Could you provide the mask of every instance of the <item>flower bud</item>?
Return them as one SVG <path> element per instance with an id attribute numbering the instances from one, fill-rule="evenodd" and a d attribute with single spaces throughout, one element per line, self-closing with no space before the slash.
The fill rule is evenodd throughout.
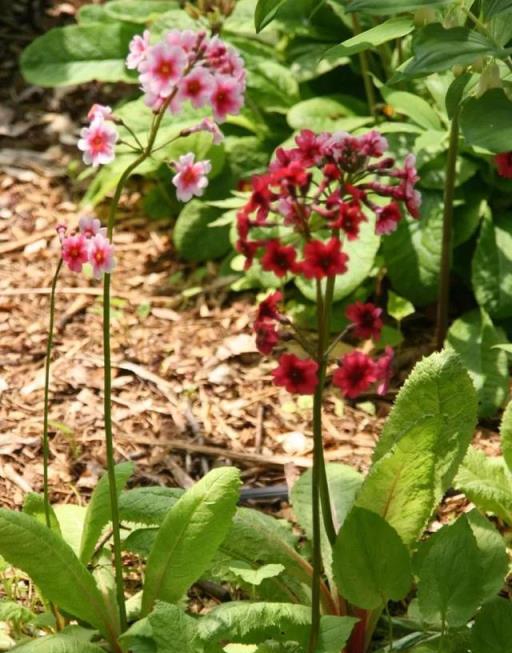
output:
<path id="1" fill-rule="evenodd" d="M 466 69 L 466 67 L 460 64 L 457 64 L 452 67 L 452 72 L 455 77 L 459 77 L 465 73 Z"/>

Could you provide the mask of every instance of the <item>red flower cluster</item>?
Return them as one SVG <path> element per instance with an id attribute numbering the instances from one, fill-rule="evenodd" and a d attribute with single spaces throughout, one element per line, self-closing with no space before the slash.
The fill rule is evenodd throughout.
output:
<path id="1" fill-rule="evenodd" d="M 499 175 L 505 178 L 512 179 L 512 152 L 505 152 L 495 156 L 495 161 Z"/>

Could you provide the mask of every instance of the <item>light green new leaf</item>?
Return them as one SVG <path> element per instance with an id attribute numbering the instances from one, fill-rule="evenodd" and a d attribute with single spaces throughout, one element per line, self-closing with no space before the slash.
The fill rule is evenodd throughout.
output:
<path id="1" fill-rule="evenodd" d="M 481 511 L 493 513 L 512 526 L 512 475 L 502 458 L 488 458 L 485 453 L 474 448 L 470 447 L 454 482 L 455 487 L 461 490 Z"/>
<path id="2" fill-rule="evenodd" d="M 387 313 L 396 320 L 400 322 L 407 317 L 415 313 L 415 309 L 413 304 L 404 298 L 389 290 L 388 292 Z"/>
<path id="3" fill-rule="evenodd" d="M 43 495 L 31 492 L 25 496 L 23 506 L 23 512 L 37 519 L 42 524 L 46 525 L 46 521 L 45 504 Z M 49 508 L 51 528 L 60 534 L 60 528 L 58 520 L 53 508 L 50 504 Z"/>
<path id="4" fill-rule="evenodd" d="M 420 610 L 423 618 L 427 623 L 441 623 L 454 628 L 464 626 L 474 614 L 481 603 L 483 595 L 482 587 L 483 577 L 483 570 L 476 541 L 466 517 L 462 516 L 454 524 L 444 527 L 432 536 L 424 545 L 425 551 L 420 547 L 418 555 L 418 597 Z"/>
<path id="5" fill-rule="evenodd" d="M 23 51 L 20 61 L 22 73 L 29 83 L 49 87 L 79 84 L 94 80 L 136 82 L 136 77 L 126 69 L 125 64 L 129 43 L 138 29 L 132 25 L 120 23 L 73 25 L 52 29 L 36 39 Z"/>
<path id="6" fill-rule="evenodd" d="M 507 406 L 503 414 L 500 427 L 501 445 L 504 459 L 510 471 L 512 472 L 512 401 L 510 401 Z"/>
<path id="7" fill-rule="evenodd" d="M 419 126 L 429 130 L 439 131 L 443 129 L 439 116 L 428 102 L 418 95 L 385 87 L 380 89 L 387 104 L 391 106 L 395 111 L 408 117 Z"/>
<path id="8" fill-rule="evenodd" d="M 504 13 L 508 13 L 512 12 L 512 0 L 482 0 L 482 9 L 483 13 L 488 20 L 493 17 Z"/>
<path id="9" fill-rule="evenodd" d="M 188 491 L 183 496 L 170 510 L 159 530 L 147 563 L 142 605 L 142 614 L 149 614 L 156 600 L 163 600 L 171 603 L 177 601 L 194 581 L 198 579 L 211 562 L 218 548 L 228 533 L 239 497 L 240 480 L 238 471 L 232 468 L 226 467 L 213 470 Z"/>
<path id="10" fill-rule="evenodd" d="M 471 629 L 471 651 L 474 653 L 512 653 L 512 604 L 510 600 L 499 597 L 496 597 L 493 601 L 484 606 L 477 615 L 473 626 Z"/>
<path id="11" fill-rule="evenodd" d="M 47 528 L 28 515 L 0 509 L 0 555 L 12 565 L 27 573 L 48 600 L 52 601 L 61 608 L 98 629 L 112 642 L 116 635 L 106 617 L 107 611 L 100 593 L 91 575 L 75 555 L 70 547 L 53 531 Z"/>
<path id="12" fill-rule="evenodd" d="M 483 569 L 482 582 L 482 587 L 483 601 L 489 600 L 495 597 L 501 590 L 508 572 L 509 566 L 509 560 L 504 539 L 492 522 L 481 514 L 477 509 L 472 509 L 466 516 L 476 541 L 477 546 L 479 550 L 480 560 Z"/>
<path id="13" fill-rule="evenodd" d="M 332 96 L 314 97 L 297 103 L 288 111 L 287 120 L 290 127 L 296 130 L 307 128 L 316 131 L 334 131 L 338 129 L 347 129 L 350 121 L 356 121 L 353 126 L 361 126 L 371 121 L 366 117 L 361 118 L 360 112 L 364 112 L 364 108 L 355 103 L 353 99 L 345 96 Z"/>
<path id="14" fill-rule="evenodd" d="M 81 561 L 87 564 L 91 558 L 92 554 L 104 528 L 111 519 L 110 492 L 108 475 L 106 472 L 98 482 L 93 492 L 86 511 L 80 547 L 80 556 Z M 118 496 L 125 486 L 129 478 L 133 474 L 134 466 L 131 462 L 126 462 L 116 465 L 115 469 L 116 483 L 116 492 Z"/>
<path id="15" fill-rule="evenodd" d="M 254 586 L 259 586 L 263 581 L 280 575 L 285 569 L 284 565 L 280 564 L 269 564 L 261 566 L 257 569 L 253 569 L 249 563 L 238 561 L 233 561 L 230 565 L 228 569 L 247 583 Z"/>
<path id="16" fill-rule="evenodd" d="M 373 48 L 394 39 L 402 37 L 408 34 L 414 30 L 414 22 L 412 18 L 402 16 L 391 18 L 349 39 L 338 45 L 328 49 L 322 58 L 330 60 L 345 56 L 351 56 L 368 49 Z"/>
<path id="17" fill-rule="evenodd" d="M 505 152 L 512 149 L 512 124 L 510 117 L 512 110 L 512 103 L 501 88 L 488 90 L 482 97 L 469 99 L 464 105 L 461 112 L 460 123 L 463 135 L 468 145 L 483 148 L 495 153 Z"/>
<path id="18" fill-rule="evenodd" d="M 75 504 L 55 504 L 54 509 L 59 525 L 60 531 L 62 538 L 72 549 L 75 554 L 79 557 L 80 547 L 86 511 L 86 507 Z"/>
<path id="19" fill-rule="evenodd" d="M 347 7 L 347 12 L 361 12 L 376 15 L 382 15 L 395 14 L 408 11 L 414 11 L 420 8 L 427 7 L 438 6 L 447 4 L 452 0 L 352 0 Z"/>
<path id="20" fill-rule="evenodd" d="M 104 653 L 104 649 L 89 642 L 77 638 L 70 634 L 62 632 L 57 634 L 45 637 L 35 639 L 11 649 L 17 653 Z"/>
<path id="21" fill-rule="evenodd" d="M 105 9 L 106 15 L 115 20 L 145 24 L 161 14 L 165 13 L 174 8 L 179 9 L 178 3 L 171 0 L 112 0 L 106 4 Z"/>
<path id="22" fill-rule="evenodd" d="M 254 15 L 254 19 L 256 31 L 259 32 L 274 20 L 279 10 L 288 0 L 258 0 Z"/>
<path id="23" fill-rule="evenodd" d="M 482 221 L 480 233 L 472 264 L 472 283 L 477 301 L 493 318 L 504 318 L 512 316 L 512 226 L 511 221 L 512 215 L 508 213 L 493 216 L 486 215 Z"/>
<path id="24" fill-rule="evenodd" d="M 413 58 L 405 68 L 404 74 L 408 76 L 416 76 L 448 70 L 456 64 L 463 65 L 471 64 L 479 56 L 498 56 L 500 52 L 492 41 L 478 31 L 464 27 L 457 27 L 446 29 L 439 23 L 434 23 L 426 26 L 420 30 L 413 42 Z"/>
<path id="25" fill-rule="evenodd" d="M 482 309 L 476 309 L 465 314 L 454 322 L 450 328 L 447 337 L 447 346 L 459 355 L 469 373 L 477 392 L 480 417 L 490 417 L 501 407 L 507 396 L 509 382 L 507 354 L 493 346 L 505 340 L 505 334 L 495 327 L 486 312 Z"/>
<path id="26" fill-rule="evenodd" d="M 390 599 L 401 600 L 407 595 L 412 584 L 412 576 L 410 558 L 406 547 L 395 530 L 389 525 L 387 521 L 374 512 L 356 507 L 349 514 L 338 535 L 333 551 L 333 571 L 339 592 L 352 604 L 360 608 L 371 610 L 381 607 Z"/>

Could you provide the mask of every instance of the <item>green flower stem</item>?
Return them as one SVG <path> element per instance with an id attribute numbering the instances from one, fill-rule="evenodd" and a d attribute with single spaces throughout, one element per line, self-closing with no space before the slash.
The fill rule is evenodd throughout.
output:
<path id="1" fill-rule="evenodd" d="M 45 368 L 44 401 L 43 434 L 42 446 L 43 450 L 43 489 L 45 520 L 47 527 L 51 528 L 51 512 L 49 496 L 49 436 L 48 432 L 49 412 L 49 395 L 50 377 L 51 359 L 53 344 L 55 309 L 56 290 L 58 279 L 63 262 L 60 258 L 52 281 L 50 299 L 50 313 Z"/>
<path id="2" fill-rule="evenodd" d="M 368 54 L 367 51 L 362 51 L 359 55 L 360 66 L 369 110 L 373 118 L 377 121 L 376 98 L 374 88 L 370 73 Z M 359 20 L 356 14 L 352 12 L 352 19 L 353 31 L 355 36 L 359 35 L 361 31 Z"/>
<path id="3" fill-rule="evenodd" d="M 442 246 L 438 300 L 437 317 L 436 346 L 439 351 L 443 348 L 448 326 L 449 292 L 450 286 L 450 274 L 452 255 L 453 229 L 453 208 L 456 178 L 456 167 L 458 151 L 459 131 L 459 117 L 457 112 L 452 118 L 448 154 L 446 168 L 446 179 L 444 191 L 444 200 L 443 223 Z"/>
<path id="4" fill-rule="evenodd" d="M 111 405 L 112 380 L 110 334 L 111 309 L 110 302 L 111 274 L 105 274 L 103 297 L 103 338 L 104 360 L 104 410 L 107 470 L 109 485 L 113 537 L 116 590 L 120 618 L 121 632 L 125 631 L 127 627 L 127 621 L 124 588 L 119 509 L 116 484 Z M 160 125 L 168 105 L 172 99 L 174 94 L 168 98 L 153 122 L 146 147 L 140 154 L 126 169 L 118 182 L 110 208 L 107 230 L 108 238 L 112 241 L 115 220 L 120 199 L 124 188 L 129 177 L 141 163 L 145 161 L 151 154 Z"/>

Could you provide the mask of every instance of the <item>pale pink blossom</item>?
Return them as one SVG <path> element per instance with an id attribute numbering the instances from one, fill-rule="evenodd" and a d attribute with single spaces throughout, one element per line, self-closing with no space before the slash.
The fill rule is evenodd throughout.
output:
<path id="1" fill-rule="evenodd" d="M 60 243 L 62 244 L 66 236 L 67 230 L 67 226 L 64 224 L 60 223 L 56 226 L 56 230 Z"/>
<path id="2" fill-rule="evenodd" d="M 110 273 L 114 266 L 114 258 L 113 256 L 114 250 L 113 246 L 108 239 L 104 237 L 100 232 L 88 240 L 88 258 L 93 268 L 93 273 L 96 279 L 101 278 L 102 273 Z"/>
<path id="3" fill-rule="evenodd" d="M 78 147 L 83 153 L 83 161 L 88 165 L 92 164 L 94 167 L 107 164 L 113 161 L 115 157 L 115 144 L 118 139 L 118 134 L 114 125 L 97 116 L 94 118 L 89 127 L 83 128 L 80 133 L 81 137 L 78 143 Z"/>
<path id="4" fill-rule="evenodd" d="M 166 34 L 165 40 L 167 44 L 174 46 L 178 46 L 188 53 L 196 50 L 198 45 L 203 41 L 207 33 L 203 31 L 197 32 L 190 30 L 172 30 Z"/>
<path id="5" fill-rule="evenodd" d="M 193 127 L 182 130 L 181 135 L 186 136 L 195 133 L 204 131 L 210 133 L 213 138 L 213 144 L 218 145 L 223 141 L 224 137 L 223 133 L 215 122 L 209 118 L 204 118 L 201 122 L 194 126 Z"/>
<path id="6" fill-rule="evenodd" d="M 102 228 L 100 220 L 91 216 L 82 216 L 79 220 L 79 227 L 80 233 L 84 235 L 87 238 L 91 238 L 99 233 L 105 237 L 107 232 L 106 228 Z"/>
<path id="7" fill-rule="evenodd" d="M 173 183 L 176 187 L 176 191 L 178 199 L 184 202 L 188 201 L 194 196 L 201 196 L 208 184 L 207 174 L 211 171 L 211 164 L 207 160 L 195 162 L 195 156 L 192 152 L 181 156 L 175 164 L 177 174 L 172 179 Z"/>
<path id="8" fill-rule="evenodd" d="M 377 130 L 372 130 L 360 137 L 363 152 L 370 157 L 381 157 L 389 148 L 388 142 Z"/>
<path id="9" fill-rule="evenodd" d="M 126 66 L 130 69 L 138 69 L 145 59 L 149 46 L 150 34 L 148 30 L 145 30 L 142 36 L 136 35 L 133 37 L 129 45 L 130 52 L 126 60 Z"/>
<path id="10" fill-rule="evenodd" d="M 203 106 L 209 101 L 215 86 L 215 82 L 213 76 L 203 67 L 197 67 L 180 80 L 178 88 L 178 97 L 182 100 L 189 100 L 195 108 L 199 108 Z"/>
<path id="11" fill-rule="evenodd" d="M 187 58 L 182 48 L 164 43 L 160 43 L 148 49 L 146 58 L 140 65 L 140 80 L 145 91 L 161 97 L 168 97 L 172 92 L 176 83 L 181 77 L 187 63 Z"/>
<path id="12" fill-rule="evenodd" d="M 86 237 L 82 234 L 78 234 L 65 237 L 62 240 L 62 258 L 70 270 L 81 273 L 83 264 L 87 262 L 89 257 L 88 248 L 88 243 Z"/>
<path id="13" fill-rule="evenodd" d="M 87 121 L 91 122 L 97 118 L 105 120 L 113 120 L 113 115 L 112 108 L 109 106 L 98 104 L 93 104 L 89 111 L 87 115 Z"/>
<path id="14" fill-rule="evenodd" d="M 215 79 L 216 84 L 213 92 L 211 98 L 212 107 L 215 120 L 218 122 L 224 121 L 228 114 L 238 114 L 244 103 L 243 89 L 241 85 L 237 80 L 225 75 L 218 75 Z"/>

